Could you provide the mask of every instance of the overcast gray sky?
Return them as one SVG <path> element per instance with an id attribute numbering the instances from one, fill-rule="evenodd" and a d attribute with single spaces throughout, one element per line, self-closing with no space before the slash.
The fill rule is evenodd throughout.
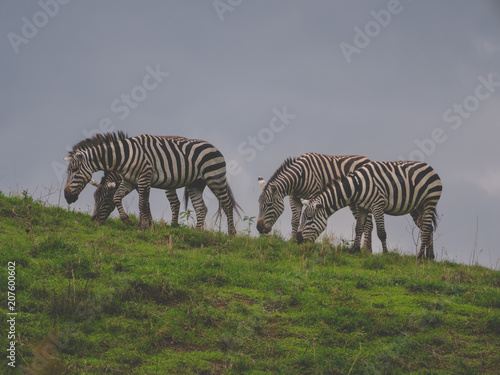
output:
<path id="1" fill-rule="evenodd" d="M 263 0 L 147 1 L 117 1 L 41 0 L 37 1 L 0 1 L 0 190 L 6 193 L 27 190 L 37 198 L 58 189 L 64 176 L 66 149 L 96 131 L 123 130 L 132 136 L 146 133 L 204 139 L 218 147 L 230 163 L 230 184 L 246 216 L 258 216 L 259 176 L 268 179 L 286 157 L 314 151 L 333 155 L 362 154 L 374 160 L 423 159 L 434 167 L 443 180 L 444 190 L 437 212 L 442 216 L 435 245 L 438 258 L 470 263 L 475 247 L 479 264 L 499 268 L 500 249 L 493 235 L 499 230 L 500 184 L 500 2 L 491 0 L 417 1 L 267 1 Z M 387 218 L 388 245 L 408 252 L 415 250 L 405 217 Z M 353 219 L 348 209 L 335 214 L 329 221 L 328 233 L 352 240 Z M 151 195 L 154 218 L 171 216 L 163 192 L 155 190 Z M 73 208 L 86 211 L 93 206 L 93 186 L 87 186 Z M 276 227 L 286 238 L 291 233 L 289 205 Z M 127 200 L 128 210 L 137 212 L 138 196 L 134 191 Z M 218 205 L 212 197 L 209 206 L 209 221 Z M 57 205 L 58 194 L 44 198 Z M 375 250 L 382 247 L 374 232 Z"/>

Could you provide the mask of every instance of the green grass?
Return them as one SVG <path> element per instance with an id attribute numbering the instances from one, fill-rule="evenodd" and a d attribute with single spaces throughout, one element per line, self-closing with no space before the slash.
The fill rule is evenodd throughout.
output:
<path id="1" fill-rule="evenodd" d="M 16 365 L 37 374 L 419 374 L 494 374 L 500 367 L 500 272 L 477 266 L 468 266 L 449 262 L 415 261 L 414 257 L 391 253 L 387 255 L 349 254 L 346 248 L 325 243 L 299 247 L 276 236 L 253 238 L 243 235 L 231 237 L 221 233 L 155 224 L 151 230 L 142 232 L 124 225 L 118 220 L 108 220 L 103 227 L 93 223 L 89 215 L 40 204 L 29 197 L 6 197 L 0 193 L 0 285 L 6 296 L 8 262 L 16 261 Z M 8 349 L 7 329 L 2 329 L 0 347 Z M 7 301 L 5 297 L 1 306 L 4 324 L 7 318 Z M 0 373 L 8 372 L 7 359 L 3 356 Z"/>

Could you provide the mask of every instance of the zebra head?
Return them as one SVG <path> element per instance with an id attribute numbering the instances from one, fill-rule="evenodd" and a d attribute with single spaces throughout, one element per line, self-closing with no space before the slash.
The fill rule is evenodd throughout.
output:
<path id="1" fill-rule="evenodd" d="M 113 198 L 118 187 L 116 181 L 111 173 L 106 172 L 101 181 L 101 182 L 93 180 L 89 183 L 97 187 L 97 188 L 94 194 L 95 205 L 92 220 L 97 222 L 103 224 L 108 217 L 115 208 L 115 204 Z"/>
<path id="2" fill-rule="evenodd" d="M 272 227 L 278 218 L 284 211 L 284 205 L 283 198 L 274 184 L 268 184 L 259 176 L 258 180 L 263 190 L 259 198 L 259 213 L 257 221 L 257 230 L 262 234 L 266 234 L 270 232 Z"/>
<path id="3" fill-rule="evenodd" d="M 68 161 L 69 163 L 67 171 L 67 181 L 64 190 L 66 201 L 70 204 L 76 201 L 80 193 L 91 179 L 93 171 L 89 164 L 86 154 L 83 152 L 77 151 L 65 157 L 64 160 Z"/>
<path id="4" fill-rule="evenodd" d="M 297 234 L 297 240 L 299 244 L 305 241 L 315 241 L 326 228 L 327 224 L 328 216 L 322 203 L 317 199 L 312 200 L 312 201 L 301 199 L 301 203 L 306 207 L 302 215 L 301 222 Z"/>

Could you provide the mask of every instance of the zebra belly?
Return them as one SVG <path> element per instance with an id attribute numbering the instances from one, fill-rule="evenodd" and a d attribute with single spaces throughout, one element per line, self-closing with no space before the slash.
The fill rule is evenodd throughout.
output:
<path id="1" fill-rule="evenodd" d="M 413 209 L 409 210 L 408 209 L 404 210 L 400 210 L 395 207 L 396 208 L 384 210 L 384 213 L 388 215 L 395 216 L 400 216 L 408 214 L 413 211 Z"/>
<path id="2" fill-rule="evenodd" d="M 191 184 L 199 178 L 198 174 L 192 175 L 188 177 L 184 176 L 174 176 L 167 174 L 163 174 L 153 173 L 152 179 L 152 183 L 151 187 L 155 188 L 164 189 L 175 189 L 184 187 Z"/>
<path id="3" fill-rule="evenodd" d="M 391 203 L 384 199 L 382 202 L 378 201 L 378 204 L 381 204 L 383 209 L 384 214 L 395 216 L 400 216 L 408 214 L 412 212 L 416 208 L 412 206 L 402 207 L 396 202 Z M 360 207 L 366 210 L 371 213 L 373 212 L 373 209 L 376 204 L 373 200 L 369 202 L 365 202 L 356 204 L 356 207 Z"/>

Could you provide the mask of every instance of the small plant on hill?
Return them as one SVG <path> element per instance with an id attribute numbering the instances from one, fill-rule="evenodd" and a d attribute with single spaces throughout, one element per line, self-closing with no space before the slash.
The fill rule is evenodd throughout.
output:
<path id="1" fill-rule="evenodd" d="M 243 231 L 249 236 L 251 235 L 251 226 L 253 225 L 255 218 L 255 216 L 250 217 L 248 216 L 244 216 L 243 221 L 245 222 L 246 220 L 247 224 L 247 228 Z"/>
<path id="2" fill-rule="evenodd" d="M 187 226 L 189 226 L 190 221 L 191 223 L 194 227 L 195 222 L 195 218 L 193 214 L 195 212 L 192 210 L 188 209 L 187 211 L 181 212 L 179 216 L 181 220 L 181 223 Z"/>

